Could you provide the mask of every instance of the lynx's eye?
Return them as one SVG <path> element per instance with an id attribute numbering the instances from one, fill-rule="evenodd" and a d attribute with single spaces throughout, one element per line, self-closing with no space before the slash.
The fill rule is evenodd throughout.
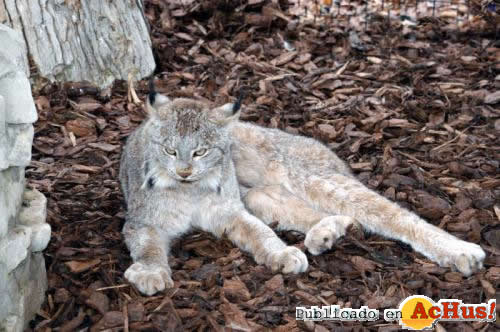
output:
<path id="1" fill-rule="evenodd" d="M 167 154 L 172 156 L 176 156 L 176 151 L 167 147 L 166 147 L 162 150 Z"/>
<path id="2" fill-rule="evenodd" d="M 205 148 L 201 148 L 203 149 L 200 149 L 194 152 L 193 155 L 197 157 L 200 157 L 206 154 L 208 150 Z"/>

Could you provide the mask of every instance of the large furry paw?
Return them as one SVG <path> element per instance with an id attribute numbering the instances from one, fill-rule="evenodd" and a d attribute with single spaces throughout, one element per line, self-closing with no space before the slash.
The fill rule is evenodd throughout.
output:
<path id="1" fill-rule="evenodd" d="M 305 245 L 310 253 L 314 255 L 318 255 L 331 248 L 336 241 L 341 237 L 344 236 L 349 225 L 354 224 L 355 220 L 351 217 L 345 216 L 331 216 L 324 218 L 310 229 L 307 233 L 305 239 Z"/>
<path id="2" fill-rule="evenodd" d="M 483 267 L 483 262 L 486 255 L 483 249 L 479 245 L 458 239 L 454 239 L 445 243 L 448 252 L 442 257 L 437 257 L 437 262 L 442 266 L 453 267 L 466 276 L 469 276 Z"/>
<path id="3" fill-rule="evenodd" d="M 289 246 L 284 249 L 271 254 L 270 257 L 269 267 L 271 268 L 274 273 L 280 271 L 284 273 L 300 273 L 306 271 L 308 267 L 308 261 L 306 256 L 301 250 L 293 246 Z"/>
<path id="4" fill-rule="evenodd" d="M 137 288 L 143 294 L 150 296 L 167 288 L 172 288 L 174 284 L 171 278 L 169 269 L 158 265 L 146 265 L 137 261 L 129 267 L 125 272 L 125 278 Z"/>

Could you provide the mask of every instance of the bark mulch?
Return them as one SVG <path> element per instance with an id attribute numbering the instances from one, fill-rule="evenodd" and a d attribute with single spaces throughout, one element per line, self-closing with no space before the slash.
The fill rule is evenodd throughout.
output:
<path id="1" fill-rule="evenodd" d="M 85 84 L 46 85 L 34 94 L 40 118 L 36 125 L 32 162 L 27 171 L 28 185 L 42 191 L 48 197 L 48 219 L 54 234 L 45 254 L 49 285 L 46 302 L 30 326 L 35 331 L 132 331 L 239 330 L 384 331 L 399 330 L 399 325 L 381 320 L 369 323 L 349 322 L 305 322 L 295 320 L 295 306 L 338 304 L 343 307 L 397 308 L 401 300 L 417 293 L 434 299 L 453 298 L 478 304 L 496 296 L 500 279 L 500 75 L 500 43 L 495 38 L 495 27 L 479 17 L 465 31 L 454 30 L 442 19 L 421 18 L 413 31 L 414 42 L 405 37 L 407 28 L 374 15 L 366 32 L 353 30 L 337 21 L 301 22 L 270 1 L 198 1 L 183 6 L 152 0 L 146 2 L 146 16 L 151 25 L 151 34 L 157 64 L 158 90 L 174 97 L 184 96 L 208 99 L 220 104 L 234 99 L 242 89 L 246 92 L 242 120 L 318 138 L 349 163 L 360 179 L 368 186 L 460 238 L 480 244 L 487 253 L 484 269 L 468 278 L 447 268 L 442 268 L 397 241 L 353 231 L 335 245 L 333 250 L 319 256 L 308 255 L 310 266 L 307 272 L 299 275 L 274 274 L 228 242 L 197 231 L 177 242 L 170 257 L 175 287 L 152 297 L 141 296 L 122 276 L 131 261 L 120 232 L 124 221 L 124 207 L 117 177 L 121 148 L 127 136 L 146 117 L 142 105 L 135 104 L 125 82 L 117 82 L 109 91 L 99 91 Z M 455 323 L 440 322 L 438 331 L 495 331 L 499 323 L 470 322 Z M 278 233 L 287 243 L 303 248 L 303 235 L 293 232 Z M 146 82 L 136 82 L 138 98 L 144 100 Z"/>

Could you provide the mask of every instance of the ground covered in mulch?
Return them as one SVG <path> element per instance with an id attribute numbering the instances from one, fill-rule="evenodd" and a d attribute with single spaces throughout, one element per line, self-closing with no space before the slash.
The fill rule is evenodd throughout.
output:
<path id="1" fill-rule="evenodd" d="M 500 101 L 500 49 L 493 26 L 483 23 L 468 31 L 450 30 L 446 21 L 421 18 L 414 31 L 374 15 L 367 30 L 355 32 L 336 20 L 308 22 L 298 20 L 269 1 L 202 1 L 170 8 L 160 0 L 146 1 L 146 16 L 151 24 L 151 33 L 157 65 L 157 89 L 169 95 L 203 98 L 219 103 L 233 100 L 243 90 L 246 94 L 242 119 L 312 137 L 324 142 L 346 160 L 365 184 L 461 238 L 481 244 L 487 254 L 484 270 L 468 278 L 446 268 L 441 268 L 403 244 L 374 235 L 352 232 L 321 256 L 309 256 L 310 268 L 301 275 L 276 275 L 225 240 L 219 240 L 203 233 L 194 233 L 180 240 L 173 248 L 170 261 L 176 287 L 153 297 L 142 297 L 122 276 L 131 261 L 120 233 L 124 220 L 124 206 L 117 176 L 121 148 L 127 136 L 146 117 L 142 105 L 133 102 L 125 82 L 117 82 L 110 91 L 99 91 L 84 84 L 48 85 L 34 94 L 40 118 L 36 125 L 33 160 L 27 171 L 28 185 L 41 191 L 48 197 L 48 219 L 54 234 L 45 254 L 49 284 L 46 302 L 31 325 L 37 331 L 146 331 L 223 330 L 228 327 L 244 330 L 344 330 L 398 331 L 396 322 L 305 322 L 295 320 L 295 306 L 337 304 L 344 307 L 396 308 L 408 295 L 421 294 L 435 299 L 452 298 L 478 304 L 496 296 L 500 278 Z M 498 323 L 438 323 L 439 331 L 495 331 Z M 292 232 L 279 232 L 284 240 L 303 249 L 303 235 Z M 146 90 L 146 82 L 136 82 L 137 95 L 143 100 Z M 404 34 L 413 31 L 414 41 Z"/>

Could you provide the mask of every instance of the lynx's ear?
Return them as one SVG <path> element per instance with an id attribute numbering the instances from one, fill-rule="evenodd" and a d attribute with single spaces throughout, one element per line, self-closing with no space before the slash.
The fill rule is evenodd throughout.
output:
<path id="1" fill-rule="evenodd" d="M 223 126 L 228 124 L 231 122 L 238 120 L 240 114 L 240 110 L 241 106 L 242 96 L 241 95 L 235 103 L 228 103 L 215 109 L 211 110 L 209 116 L 209 120 L 215 123 Z"/>
<path id="2" fill-rule="evenodd" d="M 154 85 L 154 76 L 151 76 L 149 83 L 149 93 L 147 99 L 146 105 L 146 109 L 149 115 L 152 116 L 164 117 L 167 114 L 164 114 L 166 110 L 164 106 L 170 103 L 170 99 L 163 95 L 156 92 Z"/>

